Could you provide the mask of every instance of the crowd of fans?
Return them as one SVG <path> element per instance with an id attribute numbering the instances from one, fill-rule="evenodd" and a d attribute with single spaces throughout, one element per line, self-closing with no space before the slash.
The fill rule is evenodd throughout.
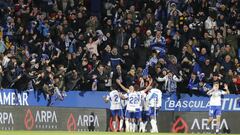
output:
<path id="1" fill-rule="evenodd" d="M 66 90 L 88 90 L 107 91 L 117 80 L 128 86 L 134 84 L 138 84 L 143 88 L 145 79 L 150 76 L 159 83 L 160 89 L 168 94 L 185 92 L 191 94 L 204 95 L 211 87 L 213 81 L 219 80 L 223 83 L 227 83 L 231 92 L 235 94 L 240 93 L 240 50 L 238 49 L 240 45 L 240 2 L 237 0 L 2 0 L 0 4 L 0 87 L 3 88 L 12 88 L 21 91 L 33 88 L 37 91 L 45 93 L 46 97 L 55 93 L 64 96 Z"/>

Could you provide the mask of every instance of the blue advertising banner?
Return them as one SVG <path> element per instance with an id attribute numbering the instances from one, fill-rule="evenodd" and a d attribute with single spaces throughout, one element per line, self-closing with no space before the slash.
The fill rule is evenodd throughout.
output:
<path id="1" fill-rule="evenodd" d="M 208 111 L 209 105 L 209 97 L 206 97 L 190 96 L 187 94 L 181 94 L 181 98 L 178 100 L 177 100 L 173 97 L 167 97 L 163 98 L 162 106 L 162 110 L 165 111 Z M 240 95 L 236 95 L 230 94 L 232 95 L 226 95 L 222 97 L 222 110 L 225 111 L 240 111 Z"/>
<path id="2" fill-rule="evenodd" d="M 109 104 L 104 102 L 103 97 L 107 95 L 107 92 L 98 92 L 90 91 L 86 92 L 80 91 L 72 91 L 66 92 L 67 96 L 65 96 L 63 100 L 58 99 L 56 95 L 52 96 L 50 101 L 46 99 L 46 97 L 42 94 L 44 93 L 38 93 L 33 90 L 29 90 L 25 92 L 19 93 L 18 94 L 15 90 L 9 89 L 4 89 L 0 90 L 0 105 L 12 105 L 31 106 L 47 106 L 66 107 L 77 107 L 96 108 L 109 108 Z"/>
<path id="3" fill-rule="evenodd" d="M 33 90 L 28 91 L 16 94 L 15 90 L 4 89 L 0 91 L 0 105 L 11 105 L 34 106 L 42 106 L 65 107 L 73 107 L 96 108 L 100 108 L 104 109 L 109 108 L 109 103 L 105 103 L 102 96 L 106 96 L 109 92 L 87 91 L 89 92 L 77 91 L 72 91 L 66 92 L 67 96 L 61 101 L 56 95 L 52 96 L 51 100 L 47 100 L 45 96 L 41 92 L 41 94 L 37 93 Z M 184 111 L 188 112 L 197 111 L 208 111 L 209 103 L 209 97 L 204 97 L 190 96 L 187 94 L 181 94 L 181 97 L 178 101 L 174 95 L 171 96 L 163 94 L 162 105 L 161 111 Z M 222 98 L 222 111 L 240 111 L 240 95 L 227 95 Z"/>
<path id="4" fill-rule="evenodd" d="M 29 90 L 25 92 L 19 93 L 15 91 L 17 90 L 7 89 L 3 89 L 1 90 L 0 91 L 0 105 L 13 105 L 30 106 L 46 106 L 48 102 L 47 101 L 44 97 L 44 95 L 42 94 L 38 94 L 32 90 Z"/>

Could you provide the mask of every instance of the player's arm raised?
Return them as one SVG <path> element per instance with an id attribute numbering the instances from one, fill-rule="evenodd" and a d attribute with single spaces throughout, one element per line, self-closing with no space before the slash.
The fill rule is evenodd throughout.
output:
<path id="1" fill-rule="evenodd" d="M 208 96 L 209 94 L 209 96 L 213 94 L 211 93 L 215 90 L 212 89 L 208 91 L 207 94 Z"/>
<path id="2" fill-rule="evenodd" d="M 145 93 L 151 89 L 152 88 L 152 84 L 153 80 L 152 78 L 149 78 L 149 83 L 147 87 L 143 90 L 141 90 Z"/>
<path id="3" fill-rule="evenodd" d="M 226 91 L 225 90 L 226 93 L 224 94 L 230 94 L 230 92 L 228 88 L 228 85 L 226 84 L 224 84 L 224 88 Z"/>
<path id="4" fill-rule="evenodd" d="M 120 80 L 118 79 L 116 79 L 116 83 L 125 91 L 128 93 L 129 91 L 130 90 L 123 85 L 122 84 Z"/>
<path id="5" fill-rule="evenodd" d="M 108 96 L 103 96 L 103 98 L 106 104 L 107 103 L 108 103 L 110 99 L 110 97 Z"/>

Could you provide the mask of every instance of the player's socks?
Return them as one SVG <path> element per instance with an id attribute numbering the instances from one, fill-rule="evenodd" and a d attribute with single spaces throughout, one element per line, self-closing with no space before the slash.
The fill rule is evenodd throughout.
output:
<path id="1" fill-rule="evenodd" d="M 138 121 L 136 125 L 135 123 L 135 131 L 140 131 L 140 122 Z"/>
<path id="2" fill-rule="evenodd" d="M 120 121 L 119 130 L 122 131 L 123 123 L 123 119 L 120 119 Z"/>
<path id="3" fill-rule="evenodd" d="M 142 124 L 141 123 L 143 122 L 140 122 L 139 125 L 139 130 L 137 131 L 142 132 Z"/>
<path id="4" fill-rule="evenodd" d="M 216 132 L 218 135 L 219 132 L 219 128 L 220 130 L 219 124 L 217 124 L 216 128 Z"/>
<path id="5" fill-rule="evenodd" d="M 145 129 L 148 122 L 149 121 L 147 121 L 145 121 L 144 123 L 144 127 Z"/>
<path id="6" fill-rule="evenodd" d="M 212 125 L 212 121 L 213 120 L 209 121 L 208 122 L 206 129 L 209 130 L 210 130 Z"/>
<path id="7" fill-rule="evenodd" d="M 134 121 L 132 124 L 132 132 L 135 132 L 136 127 L 136 123 Z"/>
<path id="8" fill-rule="evenodd" d="M 212 123 L 212 119 L 211 122 L 209 119 L 207 126 L 210 127 Z"/>
<path id="9" fill-rule="evenodd" d="M 144 132 L 144 123 L 142 122 L 140 122 L 140 125 L 139 132 Z"/>
<path id="10" fill-rule="evenodd" d="M 116 131 L 116 121 L 113 121 L 112 124 L 113 126 L 113 130 Z"/>
<path id="11" fill-rule="evenodd" d="M 125 131 L 128 132 L 130 131 L 130 124 L 128 120 L 126 120 L 125 123 L 126 127 Z"/>
<path id="12" fill-rule="evenodd" d="M 151 128 L 152 126 L 151 132 L 154 132 L 155 124 L 155 123 L 153 119 L 149 122 L 151 123 Z"/>
<path id="13" fill-rule="evenodd" d="M 150 123 L 151 123 L 152 128 L 152 132 L 158 132 L 157 125 L 156 124 L 156 120 L 152 119 Z"/>
<path id="14" fill-rule="evenodd" d="M 116 131 L 118 131 L 118 126 L 119 128 L 118 123 L 116 120 L 115 126 L 116 128 L 115 127 Z"/>
<path id="15" fill-rule="evenodd" d="M 156 123 L 155 132 L 158 133 L 158 128 Z"/>
<path id="16" fill-rule="evenodd" d="M 131 122 L 129 122 L 129 131 L 132 132 L 133 128 L 133 123 Z"/>
<path id="17" fill-rule="evenodd" d="M 146 126 L 148 122 L 149 121 L 147 121 L 143 123 L 143 129 L 144 131 L 142 132 L 146 132 Z"/>

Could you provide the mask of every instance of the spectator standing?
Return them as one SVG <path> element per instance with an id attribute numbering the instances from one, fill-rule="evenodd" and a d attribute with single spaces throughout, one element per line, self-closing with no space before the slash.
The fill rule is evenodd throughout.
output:
<path id="1" fill-rule="evenodd" d="M 175 75 L 170 71 L 169 71 L 166 76 L 162 77 L 158 77 L 157 80 L 159 82 L 164 82 L 164 89 L 166 92 L 168 96 L 173 96 L 173 98 L 177 99 L 177 83 L 182 81 L 182 77 L 180 75 L 179 77 Z"/>

